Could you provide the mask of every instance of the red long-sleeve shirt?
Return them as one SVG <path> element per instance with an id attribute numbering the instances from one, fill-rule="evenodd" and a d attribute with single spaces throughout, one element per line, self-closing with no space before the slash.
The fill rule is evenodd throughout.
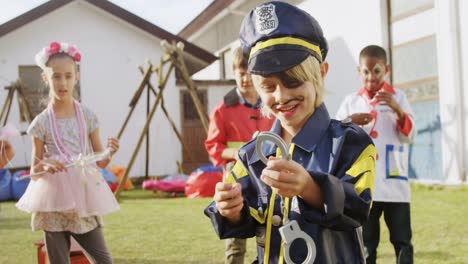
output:
<path id="1" fill-rule="evenodd" d="M 252 139 L 253 134 L 257 131 L 266 131 L 270 130 L 274 120 L 262 116 L 258 107 L 245 105 L 241 103 L 241 99 L 237 93 L 235 88 L 225 95 L 224 100 L 214 109 L 210 115 L 210 121 L 207 138 L 205 141 L 205 147 L 215 166 L 223 165 L 230 160 L 223 160 L 221 155 L 225 148 L 238 148 Z"/>

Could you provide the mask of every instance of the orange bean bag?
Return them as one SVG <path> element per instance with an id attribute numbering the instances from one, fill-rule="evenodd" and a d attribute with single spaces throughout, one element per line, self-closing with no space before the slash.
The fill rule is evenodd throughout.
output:
<path id="1" fill-rule="evenodd" d="M 112 172 L 118 179 L 118 182 L 110 185 L 110 186 L 113 192 L 121 181 L 125 173 L 126 169 L 125 167 L 114 165 L 112 165 L 108 167 L 108 170 Z M 123 187 L 123 190 L 127 190 L 135 188 L 134 187 L 132 183 L 128 177 Z"/>

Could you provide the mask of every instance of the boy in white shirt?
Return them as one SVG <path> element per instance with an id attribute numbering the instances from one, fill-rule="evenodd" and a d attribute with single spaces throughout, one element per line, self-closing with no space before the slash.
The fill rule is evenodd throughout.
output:
<path id="1" fill-rule="evenodd" d="M 382 212 L 390 234 L 390 240 L 394 247 L 398 263 L 413 263 L 413 247 L 411 243 L 410 196 L 410 188 L 408 178 L 409 148 L 408 144 L 412 142 L 415 136 L 416 132 L 412 110 L 404 93 L 400 90 L 394 88 L 383 79 L 389 73 L 390 67 L 387 63 L 387 56 L 385 51 L 381 46 L 371 45 L 364 48 L 360 53 L 358 70 L 362 78 L 364 85 L 357 93 L 350 94 L 345 98 L 338 111 L 336 118 L 340 121 L 344 119 L 359 125 L 373 138 L 377 151 L 377 156 L 375 180 L 375 187 L 373 202 L 368 221 L 363 225 L 364 241 L 368 253 L 367 260 L 368 264 L 376 263 L 377 249 L 380 238 L 380 229 L 379 220 Z"/>

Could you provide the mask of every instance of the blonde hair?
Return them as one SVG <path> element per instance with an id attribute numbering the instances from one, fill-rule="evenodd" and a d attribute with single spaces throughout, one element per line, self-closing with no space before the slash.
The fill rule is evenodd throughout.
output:
<path id="1" fill-rule="evenodd" d="M 277 77 L 284 84 L 282 85 L 289 86 L 286 84 L 293 82 L 298 83 L 311 82 L 315 89 L 316 97 L 314 105 L 315 108 L 318 108 L 323 101 L 324 91 L 324 84 L 322 75 L 320 62 L 316 58 L 312 56 L 308 56 L 303 62 L 299 64 L 294 67 L 283 72 L 272 74 L 272 76 Z M 269 117 L 271 116 L 271 112 L 266 105 L 262 104 L 261 111 L 264 116 Z"/>
<path id="2" fill-rule="evenodd" d="M 244 56 L 242 48 L 238 47 L 233 51 L 233 62 L 232 66 L 234 71 L 237 69 L 247 69 L 248 65 L 248 60 L 246 56 Z"/>

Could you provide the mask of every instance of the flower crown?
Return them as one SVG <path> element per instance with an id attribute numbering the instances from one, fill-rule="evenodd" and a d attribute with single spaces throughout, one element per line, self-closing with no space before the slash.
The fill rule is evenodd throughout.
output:
<path id="1" fill-rule="evenodd" d="M 54 55 L 58 53 L 65 53 L 71 57 L 76 63 L 79 63 L 81 59 L 81 53 L 78 51 L 76 46 L 68 44 L 69 43 L 62 43 L 60 42 L 54 41 L 49 44 L 49 46 L 44 48 L 39 52 L 35 55 L 36 64 L 43 69 L 45 68 L 50 56 Z"/>

